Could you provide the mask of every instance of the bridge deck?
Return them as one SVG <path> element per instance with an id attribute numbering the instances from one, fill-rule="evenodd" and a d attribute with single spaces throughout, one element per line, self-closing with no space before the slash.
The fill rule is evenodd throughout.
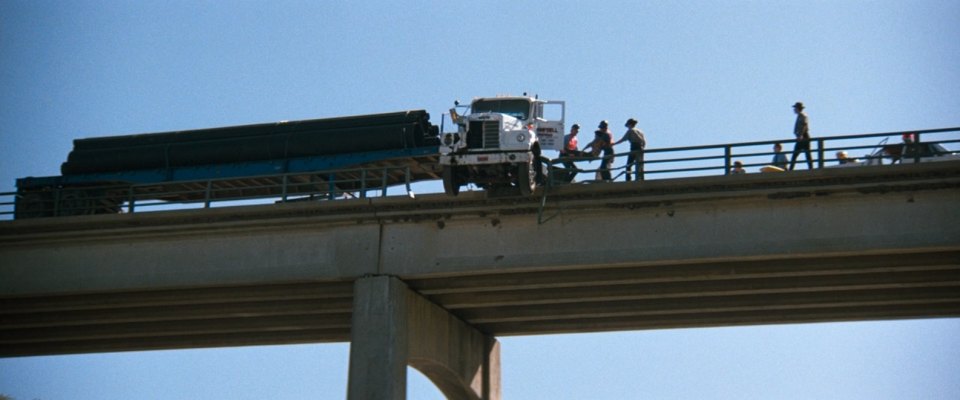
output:
<path id="1" fill-rule="evenodd" d="M 354 278 L 371 274 L 397 275 L 416 291 L 483 332 L 497 336 L 573 332 L 960 316 L 960 162 L 673 180 L 560 188 L 547 194 L 541 220 L 541 198 L 489 198 L 478 192 L 453 199 L 441 196 L 366 199 L 349 201 L 0 222 L 0 356 L 340 341 L 349 341 Z M 199 257 L 202 267 L 184 264 L 177 251 Z M 262 259 L 244 260 L 252 254 L 264 254 Z M 310 259 L 302 266 L 288 259 Z"/>

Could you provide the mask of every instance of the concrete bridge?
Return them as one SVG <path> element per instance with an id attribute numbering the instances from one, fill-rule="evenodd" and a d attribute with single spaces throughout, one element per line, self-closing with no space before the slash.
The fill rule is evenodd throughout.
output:
<path id="1" fill-rule="evenodd" d="M 451 399 L 499 399 L 499 336 L 552 333 L 960 316 L 960 161 L 928 164 L 856 168 L 559 187 L 537 198 L 489 198 L 483 193 L 466 193 L 455 199 L 438 195 L 131 214 L 0 222 L 0 357 L 136 350 L 351 341 L 348 396 L 352 399 L 403 399 L 408 364 L 420 370 Z"/>

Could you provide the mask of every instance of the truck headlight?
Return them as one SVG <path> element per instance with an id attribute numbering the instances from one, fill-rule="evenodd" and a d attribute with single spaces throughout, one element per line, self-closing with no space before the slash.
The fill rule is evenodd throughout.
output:
<path id="1" fill-rule="evenodd" d="M 517 141 L 522 143 L 526 141 L 526 135 L 522 133 L 517 135 Z"/>
<path id="2" fill-rule="evenodd" d="M 443 140 L 444 145 L 448 146 L 452 145 L 453 141 L 453 135 L 452 135 L 448 133 L 444 135 Z"/>

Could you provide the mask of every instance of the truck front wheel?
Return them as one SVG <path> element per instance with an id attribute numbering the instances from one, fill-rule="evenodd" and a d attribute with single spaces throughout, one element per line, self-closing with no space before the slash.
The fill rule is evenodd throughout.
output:
<path id="1" fill-rule="evenodd" d="M 535 189 L 537 173 L 535 169 L 533 159 L 523 164 L 518 164 L 517 177 L 517 185 L 519 188 L 521 195 L 526 196 L 532 195 Z"/>
<path id="2" fill-rule="evenodd" d="M 450 196 L 457 196 L 459 192 L 461 184 L 458 177 L 457 172 L 453 166 L 443 166 L 442 175 L 442 179 L 445 193 Z"/>

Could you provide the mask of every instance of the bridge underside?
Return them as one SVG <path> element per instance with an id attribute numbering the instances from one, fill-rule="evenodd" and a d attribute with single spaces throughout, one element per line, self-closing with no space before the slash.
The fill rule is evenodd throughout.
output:
<path id="1" fill-rule="evenodd" d="M 407 285 L 479 330 L 493 336 L 722 326 L 960 316 L 960 250 L 916 253 L 839 256 L 812 259 L 773 259 L 616 267 L 591 270 L 463 275 L 454 278 L 406 279 Z M 139 350 L 350 341 L 352 282 L 336 282 L 312 282 L 188 289 L 139 291 L 2 299 L 0 310 L 0 350 L 4 356 L 11 356 Z"/>
<path id="2" fill-rule="evenodd" d="M 148 215 L 72 217 L 56 221 L 14 222 L 0 228 L 0 278 L 0 346 L 0 356 L 8 356 L 350 341 L 354 280 L 367 275 L 397 276 L 411 289 L 484 334 L 494 336 L 839 321 L 951 317 L 960 316 L 960 240 L 956 202 L 960 197 L 960 166 L 946 165 L 920 169 L 845 170 L 798 174 L 791 183 L 764 176 L 677 183 L 645 182 L 642 186 L 612 185 L 622 192 L 596 185 L 593 195 L 579 191 L 548 195 L 546 212 L 561 213 L 555 220 L 537 224 L 540 200 L 488 199 L 473 195 L 454 202 L 444 198 L 407 200 L 409 204 L 380 204 L 375 216 L 340 209 L 336 218 L 322 215 L 325 203 L 279 207 L 275 222 L 269 207 Z M 160 247 L 149 258 L 175 257 L 182 240 L 195 240 L 212 232 L 259 241 L 275 229 L 320 230 L 331 220 L 353 246 L 370 229 L 374 259 L 368 269 L 319 261 L 308 268 L 284 270 L 266 259 L 240 275 L 228 275 L 220 285 L 189 276 L 190 266 L 170 265 L 177 278 L 167 277 L 151 269 L 139 277 L 137 260 L 103 260 L 91 265 L 82 251 L 67 242 L 84 236 L 83 248 L 110 240 L 134 253 Z M 784 216 L 786 226 L 811 217 L 810 210 L 836 209 L 839 214 L 849 214 L 851 201 L 869 209 L 872 200 L 887 199 L 894 212 L 911 213 L 916 204 L 931 206 L 899 218 L 852 217 L 860 226 L 844 230 L 828 223 L 797 229 L 807 244 L 787 241 L 781 249 L 746 229 L 757 221 L 738 222 L 776 201 L 804 211 L 797 217 Z M 611 229 L 600 249 L 564 253 L 563 234 L 583 242 Z M 489 241 L 443 250 L 449 242 L 488 227 Z M 100 273 L 134 275 L 119 289 L 98 281 Z M 904 218 L 923 224 L 943 219 L 932 234 L 922 235 L 922 226 L 903 228 Z M 640 226 L 633 230 L 609 222 L 632 214 Z M 684 217 L 704 207 L 717 226 L 703 226 L 703 216 Z M 423 243 L 422 248 L 402 250 L 398 237 Z M 548 253 L 531 261 L 528 251 L 536 243 Z M 224 259 L 223 272 L 236 262 L 216 252 L 209 260 Z M 362 248 L 336 247 L 361 259 Z M 683 234 L 700 244 L 687 249 Z M 740 248 L 729 248 L 739 242 L 762 244 Z M 170 254 L 163 253 L 161 242 L 170 242 Z"/>

